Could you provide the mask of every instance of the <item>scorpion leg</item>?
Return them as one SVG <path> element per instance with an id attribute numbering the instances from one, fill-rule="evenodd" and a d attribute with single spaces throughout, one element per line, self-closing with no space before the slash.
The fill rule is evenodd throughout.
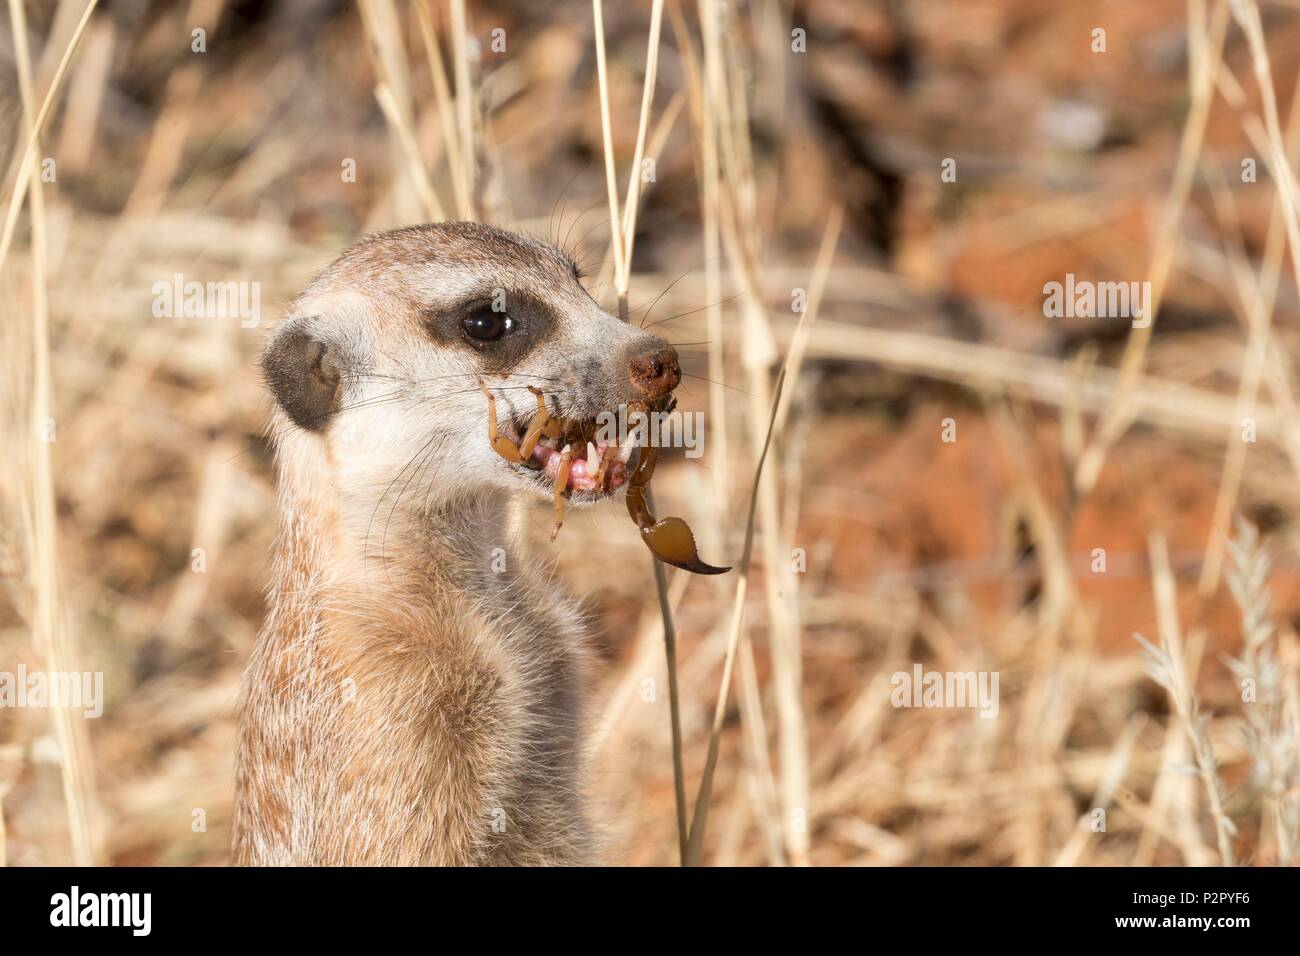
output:
<path id="1" fill-rule="evenodd" d="M 528 390 L 536 397 L 538 409 L 530 423 L 518 450 L 521 457 L 526 460 L 530 457 L 542 434 L 547 433 L 547 427 L 553 424 L 557 430 L 559 425 L 558 421 L 552 418 L 547 410 L 544 395 L 541 390 L 529 385 Z"/>
<path id="2" fill-rule="evenodd" d="M 555 481 L 554 502 L 556 522 L 550 540 L 554 540 L 563 524 L 564 510 L 564 493 L 567 488 L 572 454 L 571 446 L 565 445 L 561 453 L 561 457 Z"/>
<path id="3" fill-rule="evenodd" d="M 544 396 L 539 390 L 528 387 L 537 397 L 538 410 L 530 424 L 521 443 L 517 444 L 501 432 L 496 407 L 496 398 L 481 380 L 479 384 L 488 402 L 488 438 L 491 446 L 500 456 L 513 463 L 522 464 L 527 462 L 542 433 L 551 434 L 547 429 L 559 424 L 550 417 L 546 409 Z"/>
<path id="4" fill-rule="evenodd" d="M 601 457 L 599 466 L 595 478 L 596 485 L 602 491 L 606 490 L 606 483 L 609 466 L 616 457 L 619 450 L 617 446 L 611 441 L 606 447 Z"/>

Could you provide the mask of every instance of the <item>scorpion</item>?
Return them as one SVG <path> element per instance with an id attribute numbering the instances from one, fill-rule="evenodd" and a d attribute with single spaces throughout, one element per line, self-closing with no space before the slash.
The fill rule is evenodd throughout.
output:
<path id="1" fill-rule="evenodd" d="M 683 519 L 670 516 L 657 520 L 651 511 L 647 492 L 657 464 L 659 448 L 652 446 L 592 441 L 593 423 L 579 423 L 550 415 L 543 391 L 528 385 L 538 405 L 518 443 L 503 432 L 498 421 L 495 396 L 482 382 L 478 383 L 488 401 L 488 441 L 495 452 L 509 462 L 553 475 L 555 524 L 551 536 L 553 541 L 563 525 L 566 501 L 579 483 L 587 490 L 606 495 L 626 483 L 626 506 L 647 548 L 657 560 L 692 573 L 708 575 L 723 574 L 732 568 L 710 565 L 700 558 L 693 532 Z M 629 403 L 628 415 L 672 411 L 677 403 L 670 393 L 654 401 Z M 588 453 L 574 455 L 575 444 Z"/>

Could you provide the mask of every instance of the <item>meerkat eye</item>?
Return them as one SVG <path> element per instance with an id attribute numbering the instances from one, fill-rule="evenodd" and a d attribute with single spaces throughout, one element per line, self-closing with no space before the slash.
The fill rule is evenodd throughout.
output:
<path id="1" fill-rule="evenodd" d="M 477 342 L 490 342 L 498 340 L 516 330 L 516 322 L 507 313 L 495 311 L 490 308 L 482 308 L 465 317 L 461 323 L 462 329 L 469 338 Z"/>

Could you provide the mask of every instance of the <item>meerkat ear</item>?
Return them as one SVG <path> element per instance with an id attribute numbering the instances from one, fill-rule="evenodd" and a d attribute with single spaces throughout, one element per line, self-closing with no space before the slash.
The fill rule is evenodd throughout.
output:
<path id="1" fill-rule="evenodd" d="M 305 429 L 314 431 L 322 429 L 339 408 L 343 364 L 337 347 L 313 335 L 310 329 L 310 319 L 295 318 L 281 325 L 273 334 L 262 357 L 261 366 L 268 385 L 278 403 L 295 423 Z"/>

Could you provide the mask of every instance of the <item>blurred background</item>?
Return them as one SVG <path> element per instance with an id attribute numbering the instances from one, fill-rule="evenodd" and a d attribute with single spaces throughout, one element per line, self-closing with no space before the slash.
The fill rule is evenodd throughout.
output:
<path id="1" fill-rule="evenodd" d="M 368 0 L 111 0 L 9 0 L 0 32 L 0 208 L 9 210 L 0 256 L 2 471 L 0 669 L 103 672 L 103 717 L 39 708 L 0 708 L 0 855 L 11 864 L 225 864 L 240 673 L 261 622 L 275 514 L 266 399 L 254 363 L 267 329 L 314 273 L 362 233 L 438 218 L 477 218 L 561 242 L 583 261 L 591 294 L 677 343 L 688 373 L 678 397 L 709 424 L 703 458 L 666 460 L 655 479 L 659 513 L 686 516 L 708 561 L 738 563 L 778 370 L 790 358 L 763 483 L 702 859 L 710 865 L 1291 863 L 1300 825 L 1297 664 L 1300 423 L 1294 399 L 1299 323 L 1296 176 L 1300 4 L 1292 0 L 610 0 L 602 5 L 610 153 L 633 254 L 623 278 L 612 250 L 597 34 L 592 4 Z M 593 787 L 613 864 L 674 865 L 679 860 L 663 634 L 651 564 L 621 506 L 574 513 L 553 545 L 544 507 L 531 516 L 539 550 L 589 610 L 598 646 L 591 715 Z M 729 642 L 739 573 L 709 579 L 669 573 L 678 640 L 686 793 L 695 802 Z M 894 707 L 892 674 L 924 671 L 997 673 L 999 712 Z M 1072 277 L 1093 282 L 1148 282 L 1157 320 L 1047 315 L 1045 285 Z M 256 284 L 259 320 L 157 317 L 155 285 L 186 281 Z M 55 84 L 38 141 L 28 134 Z"/>

